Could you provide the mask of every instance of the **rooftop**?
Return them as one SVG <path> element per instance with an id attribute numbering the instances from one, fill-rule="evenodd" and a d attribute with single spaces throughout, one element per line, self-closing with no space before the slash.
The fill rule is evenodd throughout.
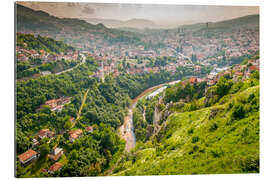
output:
<path id="1" fill-rule="evenodd" d="M 53 164 L 48 170 L 48 171 L 53 172 L 54 172 L 60 169 L 63 165 L 62 163 L 57 162 Z"/>
<path id="2" fill-rule="evenodd" d="M 29 150 L 22 154 L 18 156 L 21 161 L 25 161 L 30 158 L 38 154 L 36 153 L 38 152 L 33 151 L 35 150 L 30 149 Z"/>

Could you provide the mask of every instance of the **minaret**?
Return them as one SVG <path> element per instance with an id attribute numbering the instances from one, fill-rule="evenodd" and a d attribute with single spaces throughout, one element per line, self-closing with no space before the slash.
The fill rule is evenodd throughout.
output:
<path id="1" fill-rule="evenodd" d="M 102 59 L 101 70 L 101 80 L 103 84 L 104 82 L 104 68 L 103 61 Z"/>

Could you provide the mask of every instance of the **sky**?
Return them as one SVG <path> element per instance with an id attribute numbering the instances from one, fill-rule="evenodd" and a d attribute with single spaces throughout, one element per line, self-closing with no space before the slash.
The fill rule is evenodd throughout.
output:
<path id="1" fill-rule="evenodd" d="M 259 6 L 217 6 L 195 5 L 172 5 L 144 4 L 122 4 L 116 3 L 112 4 L 104 3 L 95 3 L 63 2 L 20 2 L 18 3 L 35 10 L 42 10 L 50 14 L 58 17 L 79 18 L 83 19 L 87 18 L 91 18 L 124 20 L 135 19 L 146 19 L 154 21 L 157 25 L 169 25 L 178 24 L 178 25 L 195 23 L 200 22 L 213 22 L 217 21 L 230 19 L 247 15 L 254 14 L 259 14 Z"/>

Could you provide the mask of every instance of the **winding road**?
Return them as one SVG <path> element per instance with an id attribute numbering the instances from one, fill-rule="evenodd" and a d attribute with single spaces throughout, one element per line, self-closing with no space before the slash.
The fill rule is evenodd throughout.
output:
<path id="1" fill-rule="evenodd" d="M 66 72 L 72 71 L 72 70 L 80 65 L 84 64 L 86 62 L 86 58 L 84 54 L 80 54 L 82 57 L 82 62 L 73 67 L 57 73 L 55 73 L 55 75 L 59 75 Z"/>

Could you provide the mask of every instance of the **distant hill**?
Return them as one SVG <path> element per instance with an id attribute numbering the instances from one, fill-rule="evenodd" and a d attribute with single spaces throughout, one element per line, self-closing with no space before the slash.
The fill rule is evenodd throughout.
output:
<path id="1" fill-rule="evenodd" d="M 215 22 L 195 23 L 197 24 L 183 25 L 182 25 L 177 28 L 194 29 L 194 30 L 197 29 L 206 28 L 208 24 L 208 28 L 237 28 L 245 26 L 246 27 L 258 27 L 259 25 L 259 15 L 247 15 L 249 16 L 245 16 L 228 20 Z"/>
<path id="2" fill-rule="evenodd" d="M 36 11 L 18 4 L 16 4 L 17 16 L 17 32 L 39 34 L 44 36 L 48 36 L 58 40 L 62 40 L 67 43 L 79 48 L 85 48 L 97 45 L 102 45 L 102 43 L 110 44 L 117 43 L 133 43 L 139 41 L 139 37 L 135 33 L 122 31 L 120 30 L 107 28 L 102 24 L 100 23 L 96 25 L 88 23 L 84 20 L 77 19 L 73 18 L 59 18 L 42 11 Z"/>
<path id="3" fill-rule="evenodd" d="M 249 16 L 239 17 L 241 18 L 236 18 L 229 20 L 216 22 L 214 23 L 210 23 L 210 27 L 216 27 L 214 28 L 220 27 L 218 28 L 231 27 L 237 27 L 241 26 L 250 27 L 259 27 L 259 15 L 247 15 Z"/>
<path id="4" fill-rule="evenodd" d="M 108 27 L 113 28 L 123 28 L 121 27 L 132 28 L 140 29 L 149 28 L 159 28 L 159 26 L 157 25 L 152 21 L 144 19 L 132 19 L 125 21 L 110 19 L 104 19 L 88 18 L 84 19 L 84 20 L 90 23 L 95 24 L 101 23 Z"/>
<path id="5" fill-rule="evenodd" d="M 127 27 L 121 27 L 117 29 L 127 31 L 133 32 L 140 33 L 151 33 L 167 31 L 173 32 L 177 31 L 181 32 L 183 30 L 195 31 L 202 30 L 206 29 L 207 25 L 209 30 L 212 29 L 212 30 L 216 29 L 231 30 L 238 28 L 258 28 L 259 26 L 259 15 L 247 15 L 249 16 L 245 16 L 228 20 L 215 22 L 211 22 L 199 23 L 182 25 L 175 28 L 164 29 L 164 28 L 156 26 L 155 28 L 146 27 L 142 29 Z"/>

